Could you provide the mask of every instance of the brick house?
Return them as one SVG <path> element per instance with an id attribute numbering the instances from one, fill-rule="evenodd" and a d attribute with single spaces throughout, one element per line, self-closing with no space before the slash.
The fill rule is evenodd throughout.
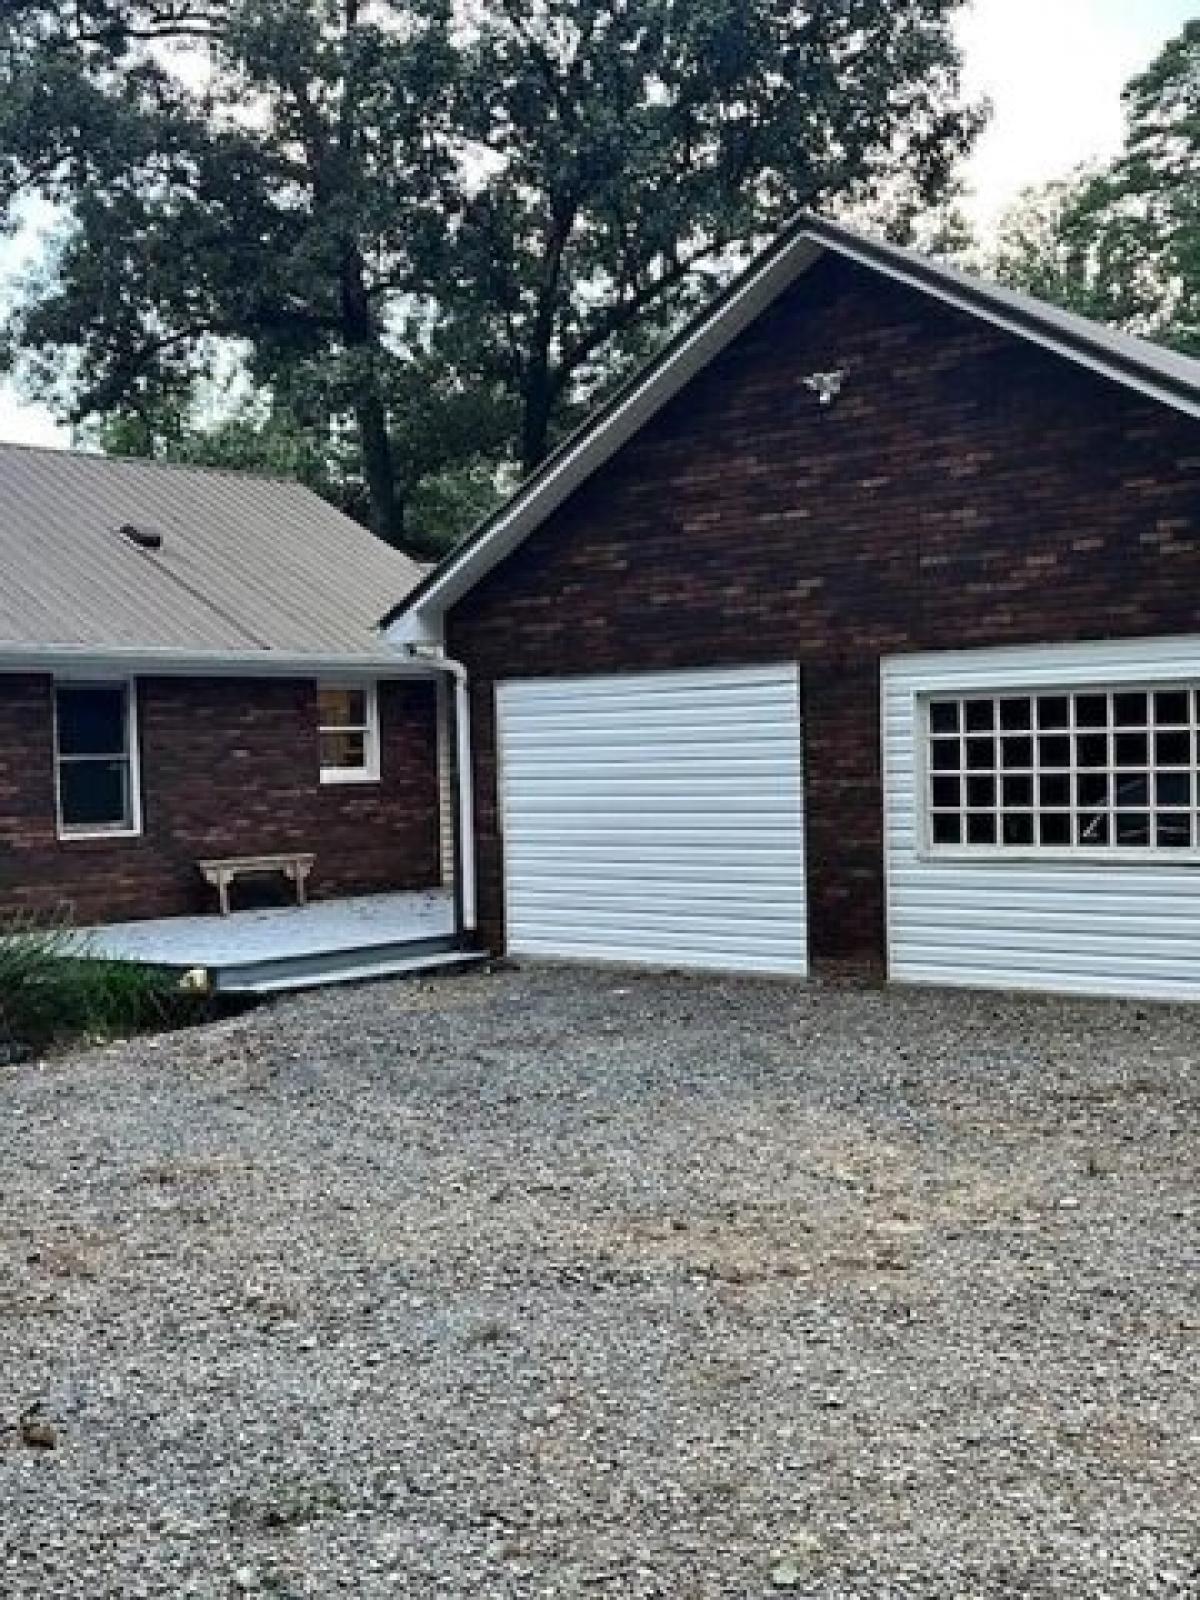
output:
<path id="1" fill-rule="evenodd" d="M 522 486 L 513 500 L 396 605 L 386 620 L 395 647 L 460 663 L 470 683 L 478 897 L 484 937 L 514 953 L 784 973 L 884 968 L 901 981 L 1200 998 L 1200 364 L 826 223 L 804 218 Z"/>
<path id="2" fill-rule="evenodd" d="M 437 754 L 442 671 L 396 658 L 374 626 L 382 609 L 417 582 L 421 569 L 298 485 L 245 475 L 16 447 L 0 447 L 0 916 L 71 913 L 80 923 L 166 916 L 215 908 L 215 897 L 197 867 L 205 859 L 313 854 L 310 891 L 319 898 L 440 885 L 443 875 Z"/>

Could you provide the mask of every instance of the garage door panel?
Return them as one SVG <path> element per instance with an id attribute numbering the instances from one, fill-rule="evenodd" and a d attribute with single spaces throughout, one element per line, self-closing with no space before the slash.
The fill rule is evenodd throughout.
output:
<path id="1" fill-rule="evenodd" d="M 783 667 L 626 675 L 554 682 L 531 680 L 500 685 L 498 701 L 508 946 L 516 954 L 795 974 L 806 971 L 802 756 L 797 668 Z"/>
<path id="2" fill-rule="evenodd" d="M 882 682 L 889 965 L 894 978 L 914 982 L 1173 999 L 1200 999 L 1200 863 L 1185 850 L 1166 852 L 1069 851 L 990 849 L 941 854 L 928 843 L 925 697 L 1061 695 L 1072 688 L 1100 698 L 1129 690 L 1200 684 L 1200 639 L 1182 637 L 1012 648 L 893 658 L 884 664 Z"/>

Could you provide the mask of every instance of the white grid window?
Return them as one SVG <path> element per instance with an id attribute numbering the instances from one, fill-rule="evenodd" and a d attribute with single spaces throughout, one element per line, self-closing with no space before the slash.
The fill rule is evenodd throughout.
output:
<path id="1" fill-rule="evenodd" d="M 319 684 L 318 689 L 318 731 L 320 774 L 322 783 L 364 782 L 378 779 L 380 773 L 377 690 L 374 684 L 359 685 Z"/>
<path id="2" fill-rule="evenodd" d="M 931 697 L 927 703 L 927 789 L 928 841 L 933 850 L 1002 850 L 1143 851 L 1174 856 L 1200 847 L 1197 806 L 1200 801 L 1200 688 L 1189 686 Z"/>

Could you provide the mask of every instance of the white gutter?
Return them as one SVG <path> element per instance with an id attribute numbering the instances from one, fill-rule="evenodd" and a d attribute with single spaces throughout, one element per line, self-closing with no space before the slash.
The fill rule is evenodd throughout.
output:
<path id="1" fill-rule="evenodd" d="M 0 673 L 47 673 L 140 676 L 399 678 L 428 675 L 430 664 L 388 649 L 377 654 L 315 653 L 290 653 L 272 650 L 233 652 L 219 650 L 191 651 L 151 647 L 98 649 L 89 646 L 0 644 Z"/>

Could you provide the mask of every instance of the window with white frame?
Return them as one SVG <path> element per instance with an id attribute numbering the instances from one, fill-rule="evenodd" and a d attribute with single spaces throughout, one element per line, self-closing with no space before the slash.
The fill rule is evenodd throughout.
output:
<path id="1" fill-rule="evenodd" d="M 1200 795 L 1200 688 L 1193 685 L 931 697 L 927 702 L 926 779 L 927 839 L 932 850 L 1124 852 L 1139 850 L 1172 857 L 1200 847 L 1197 812 Z"/>
<path id="2" fill-rule="evenodd" d="M 320 775 L 323 783 L 374 781 L 379 775 L 378 705 L 376 684 L 318 684 L 318 728 Z"/>
<path id="3" fill-rule="evenodd" d="M 59 834 L 64 837 L 134 834 L 140 831 L 140 804 L 138 788 L 135 691 L 132 682 L 115 683 L 60 683 L 55 686 L 54 725 L 55 776 Z"/>

